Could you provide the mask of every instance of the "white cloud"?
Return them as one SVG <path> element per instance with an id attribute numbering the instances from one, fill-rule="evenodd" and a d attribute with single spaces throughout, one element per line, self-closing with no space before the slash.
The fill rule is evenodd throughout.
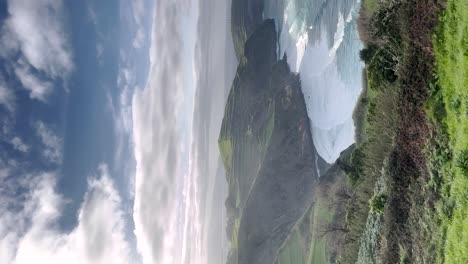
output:
<path id="1" fill-rule="evenodd" d="M 15 149 L 19 151 L 24 153 L 29 151 L 30 147 L 22 141 L 22 139 L 18 137 L 14 137 L 11 141 L 11 143 Z"/>
<path id="2" fill-rule="evenodd" d="M 30 98 L 45 101 L 53 89 L 52 81 L 63 80 L 65 84 L 74 67 L 72 57 L 71 49 L 63 25 L 63 5 L 62 0 L 9 0 L 7 4 L 8 15 L 4 22 L 0 28 L 0 45 L 3 47 L 0 50 L 0 55 L 13 70 L 14 74 L 23 87 L 30 92 Z M 7 104 L 5 100 L 13 100 L 11 97 L 6 99 L 6 89 L 4 84 L 2 88 L 0 85 L 0 104 L 5 105 L 9 110 L 13 109 L 14 104 Z M 11 91 L 8 95 L 12 95 Z"/>
<path id="3" fill-rule="evenodd" d="M 16 98 L 14 93 L 8 88 L 2 78 L 0 76 L 0 105 L 3 105 L 8 111 L 13 112 L 15 109 L 15 102 Z"/>
<path id="4" fill-rule="evenodd" d="M 52 78 L 60 77 L 71 72 L 73 68 L 72 55 L 67 40 L 66 35 L 61 24 L 61 18 L 63 6 L 62 0 L 37 0 L 33 1 L 27 0 L 9 0 L 8 7 L 9 16 L 5 22 L 4 30 L 8 31 L 8 35 L 16 41 L 19 45 L 19 49 L 29 64 L 38 70 L 42 71 Z"/>
<path id="5" fill-rule="evenodd" d="M 96 13 L 92 5 L 90 3 L 88 6 L 88 11 L 89 17 L 92 23 L 96 26 L 98 22 L 98 18 Z"/>
<path id="6" fill-rule="evenodd" d="M 30 93 L 30 98 L 39 100 L 45 102 L 47 97 L 52 91 L 52 85 L 50 82 L 41 80 L 31 73 L 29 66 L 25 65 L 18 64 L 15 68 L 15 73 L 17 77 L 25 89 L 27 89 Z"/>
<path id="7" fill-rule="evenodd" d="M 101 42 L 97 42 L 96 47 L 96 52 L 97 58 L 99 62 L 102 66 L 103 63 L 103 60 L 104 46 Z"/>
<path id="8" fill-rule="evenodd" d="M 38 121 L 36 124 L 36 132 L 45 148 L 42 153 L 45 158 L 49 161 L 55 163 L 60 163 L 62 159 L 62 139 L 60 138 L 42 122 Z"/>
<path id="9" fill-rule="evenodd" d="M 140 27 L 138 28 L 133 41 L 132 44 L 135 49 L 138 49 L 142 47 L 144 43 L 145 39 L 145 35 L 143 29 Z"/>
<path id="10" fill-rule="evenodd" d="M 142 23 L 142 19 L 145 15 L 145 4 L 143 0 L 136 0 L 132 2 L 132 6 L 133 16 L 136 26 L 137 30 L 132 44 L 135 49 L 138 49 L 142 47 L 144 42 L 146 38 L 146 36 L 144 32 Z"/>
<path id="11" fill-rule="evenodd" d="M 190 5 L 186 0 L 177 1 L 156 1 L 154 9 L 151 46 L 150 51 L 150 68 L 149 75 L 145 88 L 141 90 L 136 90 L 132 102 L 132 112 L 134 151 L 136 163 L 135 192 L 134 211 L 135 233 L 137 240 L 137 246 L 144 263 L 207 263 L 194 261 L 200 253 L 199 242 L 199 237 L 185 237 L 183 222 L 184 213 L 183 202 L 183 188 L 184 180 L 189 172 L 189 157 L 190 139 L 183 134 L 190 135 L 193 110 L 189 103 L 185 103 L 184 99 L 193 100 L 193 91 L 183 85 L 187 79 L 185 67 L 191 64 L 193 60 L 190 56 L 184 57 L 184 48 L 190 49 L 195 47 L 195 43 L 185 42 L 184 36 L 181 30 L 181 21 L 189 12 Z M 193 254 L 183 261 L 183 252 L 182 236 L 191 243 L 189 251 Z M 191 225 L 189 228 L 198 228 Z"/>
<path id="12" fill-rule="evenodd" d="M 132 102 L 133 90 L 137 90 L 140 88 L 135 85 L 136 77 L 129 67 L 120 66 L 117 84 L 121 90 L 119 97 L 120 111 L 120 116 L 113 119 L 119 120 L 118 122 L 119 129 L 130 135 L 132 132 Z M 134 87 L 133 89 L 130 87 Z"/>
<path id="13" fill-rule="evenodd" d="M 62 232 L 54 228 L 59 217 L 64 201 L 60 195 L 55 191 L 55 175 L 51 173 L 44 173 L 33 177 L 24 184 L 30 190 L 24 197 L 21 207 L 16 204 L 16 208 L 22 208 L 11 212 L 11 206 L 5 205 L 5 201 L 11 201 L 11 203 L 20 203 L 20 199 L 10 199 L 9 193 L 4 191 L 4 187 L 0 188 L 0 197 L 2 201 L 0 208 L 0 263 L 24 264 L 35 263 L 72 263 L 102 264 L 113 263 L 121 264 L 134 263 L 130 256 L 131 249 L 129 243 L 125 240 L 124 231 L 125 222 L 123 216 L 120 197 L 114 187 L 106 166 L 102 165 L 99 169 L 99 175 L 88 179 L 88 188 L 82 205 L 78 214 L 78 225 L 69 232 Z"/>
<path id="14" fill-rule="evenodd" d="M 132 7 L 133 15 L 134 19 L 137 24 L 141 24 L 141 19 L 143 18 L 145 11 L 145 5 L 143 0 L 134 0 L 132 3 Z"/>

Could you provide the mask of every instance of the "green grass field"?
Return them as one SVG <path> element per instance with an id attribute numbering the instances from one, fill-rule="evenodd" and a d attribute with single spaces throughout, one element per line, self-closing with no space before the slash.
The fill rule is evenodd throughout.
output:
<path id="1" fill-rule="evenodd" d="M 299 227 L 296 227 L 286 243 L 279 253 L 277 261 L 277 264 L 328 264 L 329 262 L 327 239 L 326 237 L 320 237 L 320 233 L 322 225 L 330 223 L 333 219 L 334 214 L 333 209 L 329 208 L 321 196 L 317 194 L 316 201 L 311 210 L 306 218 L 311 220 L 310 222 L 306 222 L 308 226 L 307 232 L 303 233 Z"/>
<path id="2" fill-rule="evenodd" d="M 221 156 L 225 166 L 226 170 L 230 170 L 231 169 L 232 161 L 232 156 L 233 152 L 232 147 L 232 141 L 229 137 L 229 139 L 220 139 L 219 142 L 219 147 Z"/>
<path id="3" fill-rule="evenodd" d="M 232 249 L 236 249 L 237 251 L 238 245 L 238 238 L 240 223 L 240 219 L 236 219 L 234 223 L 234 226 L 231 241 L 231 245 Z"/>
<path id="4" fill-rule="evenodd" d="M 295 230 L 290 239 L 283 249 L 281 251 L 280 255 L 279 255 L 277 260 L 277 264 L 305 264 L 304 253 L 304 249 L 303 240 L 297 230 Z"/>
<path id="5" fill-rule="evenodd" d="M 328 253 L 327 242 L 325 237 L 320 238 L 319 234 L 321 223 L 330 223 L 333 218 L 333 211 L 328 208 L 320 198 L 318 198 L 314 207 L 312 211 L 312 225 L 312 242 L 310 246 L 308 259 L 307 263 L 312 264 L 324 264 L 329 263 L 328 258 Z"/>
<path id="6" fill-rule="evenodd" d="M 453 212 L 450 216 L 441 212 L 446 228 L 445 255 L 445 263 L 468 263 L 468 171 L 462 167 L 462 151 L 468 151 L 468 2 L 464 0 L 447 0 L 447 7 L 441 18 L 441 23 L 434 37 L 436 64 L 436 72 L 440 89 L 437 100 L 442 100 L 446 114 L 441 117 L 439 121 L 447 134 L 449 143 L 448 149 L 452 154 L 452 158 L 448 159 L 442 166 L 445 186 L 443 196 L 443 202 L 453 206 Z M 437 111 L 438 107 L 432 107 L 432 111 Z M 441 113 L 431 113 L 436 116 Z"/>

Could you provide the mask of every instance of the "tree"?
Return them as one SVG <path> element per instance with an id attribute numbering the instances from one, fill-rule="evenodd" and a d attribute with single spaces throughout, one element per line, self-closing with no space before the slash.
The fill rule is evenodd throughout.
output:
<path id="1" fill-rule="evenodd" d="M 349 191 L 346 187 L 342 187 L 337 190 L 336 195 L 338 201 L 347 201 L 351 199 L 353 200 L 357 197 L 354 194 L 349 192 Z"/>
<path id="2" fill-rule="evenodd" d="M 326 224 L 322 225 L 321 229 L 319 233 L 320 238 L 322 238 L 331 233 L 337 233 L 335 232 L 344 233 L 348 233 L 349 231 L 349 229 L 344 226 L 342 226 L 335 224 L 331 223 L 333 224 Z"/>
<path id="3" fill-rule="evenodd" d="M 329 204 L 329 206 L 330 208 L 334 206 L 339 203 L 349 203 L 347 202 L 355 203 L 357 199 L 357 196 L 345 187 L 340 187 L 335 193 L 335 197 L 337 198 L 333 200 L 333 202 Z"/>

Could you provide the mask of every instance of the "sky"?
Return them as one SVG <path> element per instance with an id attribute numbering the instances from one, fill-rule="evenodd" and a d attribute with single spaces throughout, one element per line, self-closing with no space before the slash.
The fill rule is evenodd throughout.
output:
<path id="1" fill-rule="evenodd" d="M 217 141 L 224 112 L 224 107 L 237 64 L 230 36 L 230 26 L 226 17 L 230 10 L 230 1 L 181 1 L 168 2 L 164 1 L 156 2 L 150 53 L 151 67 L 149 77 L 145 88 L 137 91 L 133 98 L 133 137 L 135 145 L 136 169 L 134 218 L 138 249 L 145 263 L 223 263 L 228 246 L 224 229 L 224 203 L 227 192 L 224 171 L 218 149 Z"/>
<path id="2" fill-rule="evenodd" d="M 233 50 L 228 21 L 230 1 L 162 0 L 105 1 L 93 0 L 0 0 L 0 139 L 0 263 L 222 263 L 229 246 L 224 233 L 224 200 L 227 192 L 223 169 L 217 148 L 217 139 L 227 96 L 237 63 Z"/>

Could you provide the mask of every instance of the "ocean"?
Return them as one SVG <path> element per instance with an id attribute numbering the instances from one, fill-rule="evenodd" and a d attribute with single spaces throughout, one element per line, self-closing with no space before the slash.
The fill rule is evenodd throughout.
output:
<path id="1" fill-rule="evenodd" d="M 311 124 L 311 130 L 315 147 L 320 156 L 329 163 L 335 162 L 341 152 L 355 142 L 355 130 L 352 117 L 355 106 L 362 89 L 362 73 L 364 65 L 359 59 L 359 51 L 363 46 L 357 31 L 357 21 L 360 5 L 360 0 L 274 0 L 265 2 L 264 18 L 273 18 L 276 22 L 279 38 L 279 58 L 286 53 L 291 70 L 300 74 L 303 91 Z"/>

